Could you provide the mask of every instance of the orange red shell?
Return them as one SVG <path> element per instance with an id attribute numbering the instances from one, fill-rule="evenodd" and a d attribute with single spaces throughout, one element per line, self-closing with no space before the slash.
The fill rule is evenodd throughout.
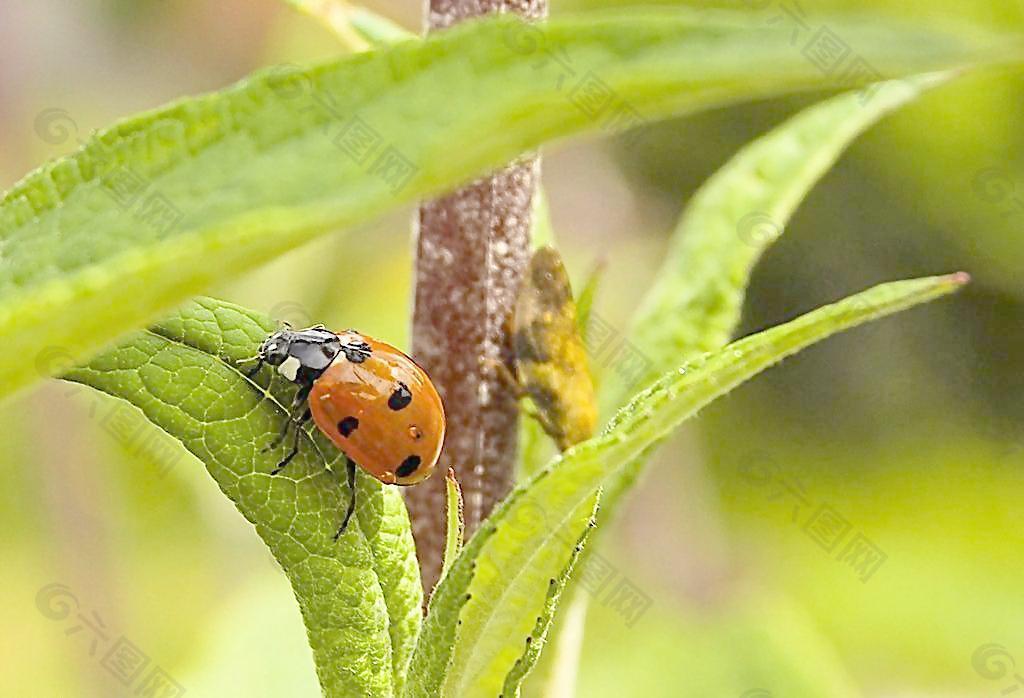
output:
<path id="1" fill-rule="evenodd" d="M 371 348 L 369 356 L 359 363 L 348 360 L 343 353 L 323 372 L 313 385 L 308 400 L 312 417 L 320 430 L 353 461 L 365 471 L 386 484 L 411 485 L 426 479 L 434 470 L 443 444 L 445 429 L 444 409 L 439 394 L 424 371 L 407 356 L 392 346 L 355 333 L 339 334 L 343 341 L 364 340 Z"/>

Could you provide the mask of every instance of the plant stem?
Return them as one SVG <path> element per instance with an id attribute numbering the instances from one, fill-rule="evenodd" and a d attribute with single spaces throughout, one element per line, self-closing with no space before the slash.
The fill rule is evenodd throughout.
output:
<path id="1" fill-rule="evenodd" d="M 423 204 L 420 208 L 412 350 L 417 361 L 427 370 L 443 396 L 449 428 L 437 472 L 454 467 L 464 492 L 466 536 L 470 536 L 501 498 L 510 490 L 515 468 L 518 421 L 518 401 L 495 362 L 512 367 L 512 345 L 508 327 L 519 286 L 528 263 L 532 200 L 539 175 L 539 157 L 529 156 L 443 197 Z M 445 478 L 437 477 L 405 492 L 418 552 L 424 589 L 429 593 L 439 576 L 445 539 Z M 547 0 L 429 0 L 428 31 L 442 30 L 470 17 L 514 11 L 533 20 L 546 14 Z"/>

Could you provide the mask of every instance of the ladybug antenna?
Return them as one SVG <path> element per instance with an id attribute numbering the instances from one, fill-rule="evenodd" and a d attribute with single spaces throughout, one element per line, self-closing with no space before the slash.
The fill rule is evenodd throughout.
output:
<path id="1" fill-rule="evenodd" d="M 264 362 L 264 358 L 260 352 L 256 355 L 234 361 L 235 364 L 243 364 L 254 360 L 258 360 L 256 366 L 250 370 L 245 372 L 245 376 L 248 378 L 252 378 L 260 369 Z"/>

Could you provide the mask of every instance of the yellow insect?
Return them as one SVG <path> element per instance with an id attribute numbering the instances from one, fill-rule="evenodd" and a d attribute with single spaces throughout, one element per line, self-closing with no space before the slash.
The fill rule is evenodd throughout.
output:
<path id="1" fill-rule="evenodd" d="M 517 383 L 537 408 L 534 415 L 544 430 L 562 450 L 591 437 L 596 429 L 597 417 L 595 394 L 584 345 L 577 322 L 577 310 L 568 276 L 560 257 L 554 248 L 545 246 L 535 250 L 516 305 L 513 322 Z"/>

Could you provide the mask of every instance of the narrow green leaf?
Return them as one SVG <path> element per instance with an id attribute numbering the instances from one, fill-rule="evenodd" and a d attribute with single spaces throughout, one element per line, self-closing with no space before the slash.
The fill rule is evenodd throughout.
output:
<path id="1" fill-rule="evenodd" d="M 517 519 L 510 520 L 504 514 L 522 494 L 519 488 L 513 491 L 473 536 L 430 598 L 428 613 L 411 664 L 406 696 L 419 698 L 470 695 L 498 695 L 507 679 L 520 681 L 537 660 L 549 629 L 557 603 L 581 550 L 595 511 L 595 499 L 578 507 L 568 516 L 580 534 L 574 539 L 561 539 L 561 545 L 548 545 L 539 550 L 530 535 L 539 540 L 554 529 L 544 527 L 562 523 L 548 520 L 544 508 L 529 502 L 517 509 Z M 500 586 L 499 571 L 486 559 L 480 560 L 480 553 L 490 539 L 506 524 L 520 551 L 536 551 L 548 563 L 543 567 L 559 570 L 554 576 L 542 578 L 529 575 L 542 602 L 536 616 L 527 608 L 505 607 L 508 619 L 520 627 L 523 633 L 502 637 L 503 653 L 508 668 L 503 676 L 489 676 L 488 687 L 481 693 L 462 694 L 453 666 L 456 637 L 462 626 L 461 608 L 473 597 L 469 587 L 479 573 Z"/>
<path id="2" fill-rule="evenodd" d="M 924 75 L 873 86 L 866 91 L 843 94 L 808 108 L 769 133 L 743 148 L 699 190 L 678 223 L 665 262 L 640 306 L 628 334 L 650 363 L 650 369 L 639 384 L 643 386 L 680 361 L 725 346 L 737 326 L 751 271 L 766 248 L 780 237 L 795 209 L 855 138 L 883 117 L 954 77 L 950 73 Z M 604 492 L 604 512 L 617 512 L 617 502 L 638 479 L 647 458 L 638 456 Z M 624 397 L 615 391 L 616 385 L 602 395 L 602 405 L 615 409 Z"/>
<path id="3" fill-rule="evenodd" d="M 780 237 L 796 208 L 854 139 L 883 117 L 952 77 L 947 74 L 925 76 L 875 85 L 866 92 L 846 93 L 809 108 L 745 147 L 700 188 L 681 218 L 662 266 L 633 319 L 628 335 L 650 363 L 650 369 L 640 384 L 645 386 L 673 366 L 695 355 L 720 348 L 728 342 L 737 326 L 751 270 L 767 247 Z"/>
<path id="4" fill-rule="evenodd" d="M 544 651 L 537 660 L 535 665 L 520 687 L 521 693 L 538 698 L 572 698 L 579 693 L 577 686 L 580 660 L 586 629 L 590 595 L 582 591 L 579 585 L 572 582 L 572 577 L 558 602 L 558 613 L 554 617 Z M 584 569 L 589 555 L 594 554 L 593 542 L 589 542 L 574 566 L 574 575 L 584 574 L 576 570 Z"/>
<path id="5" fill-rule="evenodd" d="M 649 372 L 638 381 L 643 386 L 676 363 L 726 345 L 738 323 L 750 273 L 765 249 L 780 237 L 797 206 L 853 140 L 882 117 L 918 97 L 923 91 L 944 83 L 952 74 L 933 74 L 875 86 L 864 92 L 844 94 L 805 110 L 776 129 L 745 147 L 697 192 L 678 223 L 665 260 L 634 318 L 628 335 L 649 361 Z M 618 500 L 632 487 L 648 458 L 639 455 L 603 492 L 604 511 L 616 512 Z M 622 403 L 621 383 L 606 383 L 602 402 L 611 408 Z M 586 597 L 579 596 L 574 601 L 586 605 Z M 586 565 L 586 553 L 579 564 Z"/>
<path id="6" fill-rule="evenodd" d="M 538 420 L 531 418 L 520 419 L 519 444 L 518 448 L 519 462 L 516 480 L 524 480 L 549 461 L 556 449 L 550 437 L 545 433 Z M 522 411 L 526 412 L 537 409 L 528 398 L 524 398 L 521 404 Z"/>
<path id="7" fill-rule="evenodd" d="M 416 34 L 407 30 L 391 20 L 379 14 L 360 6 L 351 6 L 349 10 L 349 20 L 355 30 L 366 40 L 376 47 L 386 46 L 407 40 L 419 38 Z"/>
<path id="8" fill-rule="evenodd" d="M 531 234 L 531 245 L 534 250 L 547 246 L 557 247 L 556 238 L 551 218 L 547 194 L 543 187 L 538 187 L 535 192 L 532 203 L 531 217 L 532 221 Z"/>
<path id="9" fill-rule="evenodd" d="M 790 34 L 759 17 L 704 15 L 678 9 L 596 14 L 553 21 L 541 29 L 507 17 L 492 18 L 384 49 L 351 56 L 304 71 L 283 67 L 262 72 L 223 92 L 183 101 L 129 120 L 90 139 L 79 152 L 33 172 L 0 200 L 0 337 L 6 349 L 0 359 L 0 396 L 32 381 L 49 368 L 40 358 L 40 348 L 63 347 L 76 361 L 86 358 L 113 338 L 228 277 L 262 263 L 318 235 L 366 221 L 393 206 L 446 190 L 549 140 L 582 132 L 614 132 L 648 120 L 739 100 L 834 84 L 825 82 L 817 67 L 790 44 Z M 1011 37 L 962 32 L 958 35 L 917 27 L 832 17 L 826 23 L 876 69 L 891 76 L 1017 57 L 1019 48 Z M 597 80 L 612 99 L 600 108 L 569 96 L 585 94 L 566 85 L 563 70 L 553 56 L 568 56 L 579 79 Z"/>
<path id="10" fill-rule="evenodd" d="M 776 362 L 832 334 L 951 292 L 966 283 L 967 275 L 959 274 L 885 284 L 814 311 L 790 322 L 743 339 L 665 375 L 621 410 L 600 436 L 570 449 L 523 485 L 518 486 L 474 536 L 437 590 L 414 656 L 409 695 L 492 696 L 501 691 L 534 625 L 533 619 L 544 616 L 549 586 L 571 561 L 573 545 L 584 532 L 596 493 L 639 454 L 646 452 L 696 411 Z"/>
<path id="11" fill-rule="evenodd" d="M 877 85 L 864 92 L 844 94 L 807 109 L 743 149 L 697 192 L 678 223 L 665 260 L 634 318 L 628 335 L 649 362 L 649 371 L 637 382 L 644 386 L 679 362 L 726 345 L 738 322 L 751 270 L 766 248 L 781 236 L 790 217 L 814 184 L 828 171 L 852 140 L 882 117 L 952 76 L 937 74 Z M 618 500 L 636 480 L 647 458 L 638 456 L 603 494 L 605 512 L 616 512 Z M 601 401 L 610 408 L 622 402 L 621 382 L 605 382 Z M 586 553 L 579 565 L 586 565 Z"/>
<path id="12" fill-rule="evenodd" d="M 351 51 L 363 51 L 369 48 L 394 44 L 404 40 L 415 39 L 417 36 L 385 17 L 361 6 L 351 4 L 343 0 L 285 0 L 292 6 L 315 19 L 334 32 Z"/>
<path id="13" fill-rule="evenodd" d="M 581 335 L 585 335 L 588 327 L 593 306 L 605 272 L 607 260 L 601 257 L 594 265 L 585 279 L 576 300 L 577 314 L 577 325 Z"/>
<path id="14" fill-rule="evenodd" d="M 443 563 L 440 578 L 443 579 L 453 561 L 457 558 L 464 545 L 464 507 L 462 491 L 453 469 L 449 468 L 446 478 L 446 515 L 447 519 L 445 548 L 443 558 Z"/>
<path id="15" fill-rule="evenodd" d="M 421 619 L 422 590 L 406 510 L 398 492 L 360 473 L 357 481 L 358 504 L 354 523 L 337 542 L 332 540 L 350 497 L 344 481 L 345 457 L 317 431 L 303 433 L 298 456 L 277 476 L 268 475 L 289 447 L 287 443 L 269 452 L 262 451 L 284 424 L 294 387 L 265 369 L 251 381 L 243 375 L 237 362 L 251 355 L 275 324 L 255 313 L 211 299 L 199 299 L 152 329 L 137 333 L 66 376 L 132 403 L 152 422 L 178 439 L 202 461 L 221 489 L 255 527 L 291 581 L 307 630 L 325 696 L 392 695 L 400 692 Z"/>
<path id="16" fill-rule="evenodd" d="M 541 614 L 537 619 L 533 630 L 527 638 L 522 653 L 506 676 L 500 696 L 519 696 L 524 680 L 537 665 L 554 627 L 555 614 L 563 599 L 563 595 L 581 558 L 584 547 L 595 525 L 596 499 L 587 525 L 573 549 L 568 562 L 556 579 L 550 579 L 548 593 Z"/>

